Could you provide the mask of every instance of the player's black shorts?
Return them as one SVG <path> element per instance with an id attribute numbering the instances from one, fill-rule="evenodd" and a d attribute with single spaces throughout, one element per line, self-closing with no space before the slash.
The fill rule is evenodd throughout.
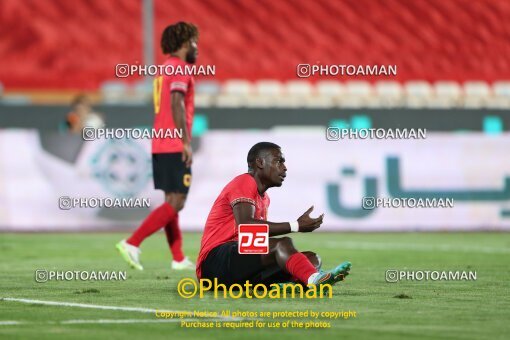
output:
<path id="1" fill-rule="evenodd" d="M 236 283 L 244 285 L 247 280 L 252 284 L 264 284 L 268 286 L 272 283 L 282 282 L 286 282 L 290 280 L 290 275 L 282 270 L 276 265 L 269 267 L 263 267 L 260 254 L 238 254 L 238 241 L 231 241 L 218 246 L 211 250 L 202 264 L 202 278 L 212 280 L 217 277 L 219 283 L 229 286 Z"/>
<path id="2" fill-rule="evenodd" d="M 191 168 L 188 168 L 182 160 L 182 153 L 157 153 L 152 154 L 153 176 L 155 189 L 160 189 L 166 192 L 188 193 L 191 182 Z"/>

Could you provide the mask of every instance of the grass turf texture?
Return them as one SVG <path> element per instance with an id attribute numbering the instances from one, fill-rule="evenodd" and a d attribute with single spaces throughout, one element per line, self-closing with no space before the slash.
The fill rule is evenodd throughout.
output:
<path id="1" fill-rule="evenodd" d="M 0 282 L 0 297 L 7 297 L 116 306 L 143 307 L 165 310 L 206 311 L 236 310 L 263 311 L 310 310 L 319 311 L 357 311 L 357 318 L 332 320 L 330 329 L 201 329 L 181 328 L 180 323 L 78 324 L 62 324 L 66 320 L 94 320 L 105 319 L 156 320 L 154 314 L 124 311 L 115 311 L 56 306 L 48 306 L 0 300 L 0 338 L 108 338 L 112 339 L 139 338 L 168 338 L 179 339 L 226 338 L 245 339 L 251 338 L 306 339 L 316 336 L 323 336 L 346 339 L 394 339 L 424 338 L 503 339 L 510 331 L 509 275 L 510 233 L 439 233 L 433 234 L 403 233 L 365 234 L 343 233 L 320 233 L 292 235 L 296 247 L 301 250 L 314 250 L 322 256 L 323 268 L 328 269 L 345 260 L 350 260 L 353 264 L 350 277 L 335 286 L 333 299 L 308 300 L 304 299 L 271 300 L 241 299 L 216 299 L 210 294 L 203 299 L 182 299 L 176 291 L 177 282 L 183 277 L 194 277 L 194 272 L 171 272 L 170 267 L 171 258 L 162 232 L 150 238 L 142 244 L 142 260 L 146 271 L 140 272 L 129 269 L 113 246 L 124 234 L 0 234 L 0 252 L 2 256 Z M 86 282 L 82 281 L 35 283 L 34 274 L 36 269 L 59 270 L 128 270 L 127 281 Z M 398 283 L 385 283 L 385 273 L 387 269 L 412 270 L 472 270 L 477 272 L 477 281 L 406 281 Z M 201 234 L 187 232 L 184 236 L 185 252 L 195 261 Z M 1 321 L 22 321 L 20 325 L 2 325 Z M 277 320 L 262 319 L 266 322 L 289 320 L 285 318 Z"/>

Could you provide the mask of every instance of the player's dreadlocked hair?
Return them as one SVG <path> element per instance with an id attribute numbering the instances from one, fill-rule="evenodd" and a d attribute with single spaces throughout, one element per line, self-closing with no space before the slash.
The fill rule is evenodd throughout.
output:
<path id="1" fill-rule="evenodd" d="M 260 142 L 252 146 L 252 147 L 249 151 L 247 157 L 248 169 L 250 170 L 254 168 L 254 164 L 256 160 L 260 156 L 262 152 L 274 149 L 281 149 L 279 145 L 269 142 Z"/>
<path id="2" fill-rule="evenodd" d="M 161 47 L 164 54 L 169 54 L 175 52 L 181 48 L 183 44 L 194 38 L 198 39 L 199 34 L 198 29 L 194 24 L 190 23 L 183 22 L 179 22 L 172 25 L 167 26 L 164 30 L 162 34 L 161 43 Z"/>

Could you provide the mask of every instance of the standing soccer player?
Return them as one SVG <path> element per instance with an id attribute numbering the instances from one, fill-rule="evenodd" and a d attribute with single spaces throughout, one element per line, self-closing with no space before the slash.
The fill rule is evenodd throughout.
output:
<path id="1" fill-rule="evenodd" d="M 157 231 L 164 227 L 167 239 L 173 258 L 172 269 L 178 270 L 195 268 L 194 264 L 182 253 L 182 237 L 179 225 L 179 218 L 178 214 L 184 207 L 191 182 L 191 167 L 192 159 L 191 138 L 192 124 L 194 112 L 194 76 L 181 71 L 173 74 L 164 74 L 154 79 L 154 100 L 155 112 L 154 129 L 179 129 L 182 133 L 182 139 L 154 138 L 152 144 L 153 175 L 155 188 L 163 190 L 165 194 L 165 202 L 151 213 L 143 222 L 139 228 L 126 240 L 120 242 L 115 246 L 131 267 L 139 270 L 143 270 L 139 257 L 140 251 L 139 247 L 143 240 Z M 166 69 L 185 70 L 187 64 L 195 64 L 198 52 L 197 44 L 199 32 L 196 26 L 190 23 L 179 22 L 164 29 L 161 40 L 162 52 L 169 55 L 165 63 Z"/>
<path id="2" fill-rule="evenodd" d="M 280 187 L 285 179 L 287 170 L 284 157 L 279 146 L 273 143 L 262 142 L 254 145 L 249 151 L 247 156 L 248 173 L 239 175 L 226 185 L 214 203 L 206 222 L 197 264 L 196 274 L 199 279 L 204 278 L 212 280 L 217 279 L 219 283 L 227 285 L 238 284 L 244 285 L 247 280 L 254 285 L 280 283 L 291 281 L 305 285 L 312 284 L 316 285 L 333 284 L 344 279 L 349 273 L 352 264 L 347 261 L 329 271 L 320 271 L 321 263 L 319 256 L 313 252 L 300 252 L 294 247 L 291 237 L 273 237 L 294 232 L 311 232 L 320 227 L 323 221 L 323 214 L 316 218 L 309 217 L 313 206 L 295 221 L 277 223 L 267 221 L 267 212 L 270 200 L 266 191 L 272 187 Z M 243 224 L 269 224 L 269 254 L 239 254 L 238 249 L 238 225 Z"/>

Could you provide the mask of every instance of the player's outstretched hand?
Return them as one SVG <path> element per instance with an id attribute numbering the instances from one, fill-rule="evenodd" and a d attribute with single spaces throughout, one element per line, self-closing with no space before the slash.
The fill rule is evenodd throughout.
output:
<path id="1" fill-rule="evenodd" d="M 192 152 L 191 145 L 189 144 L 184 144 L 183 147 L 182 157 L 182 161 L 185 163 L 188 168 L 191 166 L 192 162 Z"/>
<path id="2" fill-rule="evenodd" d="M 299 232 L 311 232 L 318 228 L 319 228 L 323 221 L 324 214 L 321 214 L 318 218 L 314 218 L 310 217 L 310 213 L 312 212 L 314 207 L 312 206 L 301 216 L 297 219 L 299 226 Z"/>

